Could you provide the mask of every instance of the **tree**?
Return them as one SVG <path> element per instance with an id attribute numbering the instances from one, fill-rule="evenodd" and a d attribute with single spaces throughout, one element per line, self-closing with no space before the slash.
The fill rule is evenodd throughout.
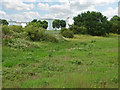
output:
<path id="1" fill-rule="evenodd" d="M 60 28 L 60 21 L 61 20 L 55 19 L 52 24 L 53 28 Z"/>
<path id="2" fill-rule="evenodd" d="M 107 17 L 102 15 L 100 12 L 96 12 L 92 11 L 92 12 L 87 11 L 87 12 L 82 13 L 75 17 L 74 18 L 74 25 L 78 26 L 78 27 L 82 26 L 86 27 L 88 35 L 89 34 L 95 36 L 103 36 L 109 33 L 110 25 L 110 24 L 107 19 Z"/>
<path id="3" fill-rule="evenodd" d="M 3 24 L 4 25 L 8 25 L 10 23 L 6 22 L 8 21 L 4 19 L 0 19 L 0 25 Z"/>
<path id="4" fill-rule="evenodd" d="M 119 35 L 120 31 L 120 17 L 116 15 L 112 17 L 110 21 L 111 25 L 110 32 L 113 33 L 118 33 Z"/>
<path id="5" fill-rule="evenodd" d="M 34 19 L 30 22 L 37 22 L 37 19 Z"/>
<path id="6" fill-rule="evenodd" d="M 65 20 L 60 20 L 60 27 L 62 28 L 66 27 L 66 23 Z"/>
<path id="7" fill-rule="evenodd" d="M 42 23 L 42 27 L 45 29 L 47 29 L 48 25 L 48 22 L 44 20 Z"/>
<path id="8" fill-rule="evenodd" d="M 35 27 L 44 27 L 42 28 L 47 29 L 48 25 L 48 22 L 44 20 L 45 21 L 37 20 L 38 19 L 33 19 L 26 27 L 30 25 L 33 25 Z"/>

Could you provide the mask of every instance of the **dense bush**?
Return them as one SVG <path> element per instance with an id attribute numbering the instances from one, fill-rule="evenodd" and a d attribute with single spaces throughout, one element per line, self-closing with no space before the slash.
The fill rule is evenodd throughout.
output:
<path id="1" fill-rule="evenodd" d="M 87 33 L 94 36 L 103 36 L 109 33 L 110 25 L 110 23 L 108 21 L 106 16 L 104 16 L 99 12 L 91 12 L 87 11 L 89 12 L 82 13 L 75 17 L 74 18 L 74 25 L 79 26 L 77 27 L 84 26 L 87 28 Z"/>
<path id="2" fill-rule="evenodd" d="M 47 34 L 48 33 L 45 33 L 46 30 L 44 28 L 40 27 L 39 28 L 32 25 L 27 26 L 24 30 L 26 31 L 27 38 L 28 37 L 30 40 L 35 41 L 44 41 L 57 42 L 58 41 L 55 37 L 55 36 Z"/>
<path id="3" fill-rule="evenodd" d="M 5 25 L 2 25 L 2 33 L 6 35 L 13 33 L 9 30 L 9 26 Z"/>
<path id="4" fill-rule="evenodd" d="M 74 37 L 74 33 L 68 29 L 69 30 L 66 30 L 62 32 L 62 36 L 66 37 L 67 38 L 73 38 Z"/>
<path id="5" fill-rule="evenodd" d="M 23 32 L 22 26 L 12 25 L 13 26 L 9 26 L 9 30 L 12 31 L 19 33 Z"/>
<path id="6" fill-rule="evenodd" d="M 69 30 L 66 28 L 62 28 L 60 31 L 61 35 L 64 31 Z"/>
<path id="7" fill-rule="evenodd" d="M 79 26 L 74 25 L 70 26 L 69 30 L 70 28 L 71 32 L 72 30 L 74 34 L 86 34 L 87 33 L 87 29 L 83 26 L 77 27 Z"/>
<path id="8" fill-rule="evenodd" d="M 26 34 L 30 40 L 35 41 L 44 41 L 42 40 L 43 38 L 43 34 L 45 33 L 45 29 L 44 29 L 40 27 L 39 28 L 34 26 L 35 25 L 30 25 L 24 28 L 26 29 L 24 29 L 26 32 Z"/>

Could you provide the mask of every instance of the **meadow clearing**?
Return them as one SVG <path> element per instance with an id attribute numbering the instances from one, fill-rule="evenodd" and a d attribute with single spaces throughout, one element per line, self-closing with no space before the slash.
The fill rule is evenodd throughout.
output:
<path id="1" fill-rule="evenodd" d="M 61 41 L 57 43 L 47 42 L 30 42 L 37 45 L 37 47 L 30 47 L 21 49 L 5 46 L 3 44 L 2 51 L 2 71 L 3 69 L 2 78 L 2 82 L 3 88 L 117 88 L 118 86 L 118 35 L 116 34 L 111 34 L 107 37 L 105 37 L 86 35 L 74 35 L 74 38 L 70 39 L 66 38 L 61 38 Z M 59 35 L 59 31 L 49 31 L 46 33 L 53 33 L 57 35 Z"/>

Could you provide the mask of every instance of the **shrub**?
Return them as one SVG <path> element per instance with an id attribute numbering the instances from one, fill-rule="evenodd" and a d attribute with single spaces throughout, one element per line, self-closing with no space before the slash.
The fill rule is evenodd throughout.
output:
<path id="1" fill-rule="evenodd" d="M 71 25 L 69 29 L 72 31 L 73 31 L 74 34 L 76 34 L 80 33 L 80 27 L 76 26 L 77 25 L 72 25 L 72 27 Z"/>
<path id="2" fill-rule="evenodd" d="M 12 34 L 11 33 L 10 29 L 9 31 L 9 26 L 5 25 L 2 25 L 2 33 L 6 35 Z"/>
<path id="3" fill-rule="evenodd" d="M 37 28 L 39 27 L 35 27 L 32 25 L 28 25 L 30 26 L 25 27 L 26 34 L 29 39 L 33 41 L 44 41 L 57 42 L 58 41 L 53 35 L 47 34 L 45 33 L 45 29 L 41 27 Z"/>
<path id="4" fill-rule="evenodd" d="M 64 31 L 69 30 L 66 28 L 62 28 L 60 31 L 61 35 Z"/>
<path id="5" fill-rule="evenodd" d="M 12 25 L 13 26 L 9 26 L 9 30 L 19 33 L 23 32 L 22 26 Z"/>
<path id="6" fill-rule="evenodd" d="M 34 25 L 30 25 L 26 27 L 25 28 L 26 34 L 29 38 L 30 40 L 35 41 L 42 41 L 44 33 L 45 33 L 45 29 L 44 29 L 40 27 L 39 28 L 37 27 L 32 26 Z"/>
<path id="7" fill-rule="evenodd" d="M 44 41 L 57 42 L 58 42 L 58 39 L 54 36 L 50 34 L 44 34 L 44 38 L 43 36 L 44 40 Z"/>
<path id="8" fill-rule="evenodd" d="M 67 38 L 73 38 L 74 37 L 74 33 L 73 32 L 69 30 L 65 30 L 64 32 L 63 30 L 62 36 L 66 37 Z"/>
<path id="9" fill-rule="evenodd" d="M 83 26 L 79 26 L 81 27 L 74 25 L 73 25 L 69 28 L 72 32 L 73 31 L 74 34 L 86 34 L 87 33 L 87 29 Z"/>

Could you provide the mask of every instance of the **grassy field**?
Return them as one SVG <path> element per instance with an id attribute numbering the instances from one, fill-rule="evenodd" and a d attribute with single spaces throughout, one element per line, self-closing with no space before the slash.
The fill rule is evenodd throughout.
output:
<path id="1" fill-rule="evenodd" d="M 74 35 L 76 36 L 72 39 L 65 38 L 66 40 L 67 41 L 57 43 L 45 42 L 35 42 L 40 46 L 38 47 L 34 47 L 23 50 L 24 49 L 17 49 L 5 46 L 2 47 L 2 56 L 3 60 L 2 64 L 3 74 L 3 88 L 55 88 L 117 88 L 118 86 L 118 35 L 111 35 L 108 37 L 101 37 L 86 35 Z M 50 31 L 47 33 L 51 33 Z"/>

